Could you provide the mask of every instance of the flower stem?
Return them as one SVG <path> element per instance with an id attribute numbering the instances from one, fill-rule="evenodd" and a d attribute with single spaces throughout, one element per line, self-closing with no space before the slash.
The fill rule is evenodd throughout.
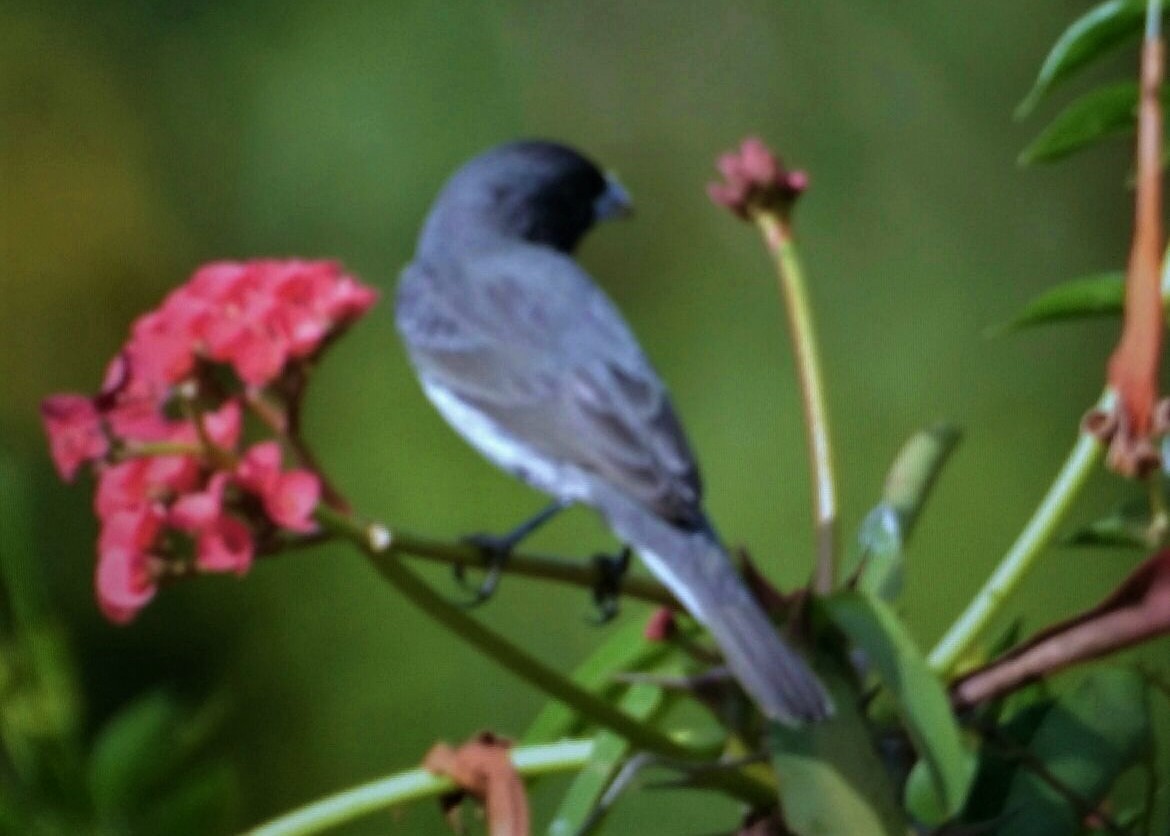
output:
<path id="1" fill-rule="evenodd" d="M 127 443 L 117 451 L 113 461 L 119 462 L 135 458 L 145 458 L 174 455 L 199 456 L 205 452 L 203 447 L 198 444 L 183 442 L 161 441 Z"/>
<path id="2" fill-rule="evenodd" d="M 414 604 L 476 649 L 533 686 L 569 706 L 584 718 L 617 733 L 628 740 L 635 748 L 656 753 L 671 759 L 702 762 L 708 755 L 683 745 L 654 728 L 632 718 L 597 695 L 579 686 L 471 616 L 462 608 L 439 595 L 398 559 L 394 540 L 387 528 L 376 524 L 365 525 L 322 504 L 316 511 L 316 517 L 324 526 L 359 546 L 367 555 L 384 578 Z M 730 794 L 758 805 L 772 804 L 775 795 L 771 788 L 741 772 L 729 770 L 716 772 L 714 785 Z"/>
<path id="3" fill-rule="evenodd" d="M 834 583 L 837 555 L 837 504 L 832 449 L 819 352 L 803 268 L 787 222 L 780 214 L 764 210 L 753 215 L 776 264 L 780 287 L 788 316 L 803 404 L 811 471 L 817 560 L 813 583 L 814 590 L 822 595 L 830 593 Z"/>
<path id="4" fill-rule="evenodd" d="M 1052 540 L 1067 511 L 1101 458 L 1103 447 L 1096 437 L 1082 430 L 1077 440 L 1045 496 L 994 572 L 960 617 L 949 629 L 929 655 L 928 662 L 935 671 L 944 676 L 951 675 L 963 657 L 1010 597 L 1045 548 Z M 1098 401 L 1096 408 L 1107 412 L 1113 407 L 1115 396 L 1108 389 Z"/>
<path id="5" fill-rule="evenodd" d="M 250 836 L 304 836 L 324 831 L 377 811 L 430 797 L 437 797 L 456 789 L 452 779 L 434 775 L 424 769 L 420 768 L 406 771 L 334 794 L 269 821 L 248 832 Z M 513 749 L 512 761 L 518 773 L 527 778 L 580 769 L 588 763 L 594 749 L 592 740 L 568 740 L 550 744 Z"/>

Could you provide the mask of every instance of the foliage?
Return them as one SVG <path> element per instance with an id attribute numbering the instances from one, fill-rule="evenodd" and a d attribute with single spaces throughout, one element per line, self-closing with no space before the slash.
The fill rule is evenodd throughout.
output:
<path id="1" fill-rule="evenodd" d="M 87 726 L 75 664 L 67 636 L 54 618 L 37 567 L 38 552 L 30 530 L 21 474 L 11 460 L 0 459 L 0 578 L 6 596 L 2 602 L 5 625 L 0 635 L 0 834 L 135 833 L 202 834 L 224 830 L 230 820 L 238 783 L 232 765 L 212 753 L 210 745 L 224 718 L 224 700 L 214 700 L 194 712 L 166 691 L 149 691 L 116 711 L 95 728 Z"/>
<path id="2" fill-rule="evenodd" d="M 167 583 L 228 570 L 243 574 L 257 557 L 334 539 L 355 545 L 405 598 L 495 662 L 551 696 L 514 753 L 512 778 L 576 772 L 548 826 L 551 833 L 585 833 L 601 827 L 623 792 L 662 772 L 676 785 L 722 793 L 744 807 L 744 833 L 816 834 L 1029 833 L 1163 832 L 1170 826 L 1152 791 L 1136 799 L 1122 779 L 1139 772 L 1152 787 L 1156 776 L 1152 677 L 1115 658 L 1066 681 L 1056 671 L 1116 653 L 1136 640 L 1134 630 L 1112 632 L 1118 617 L 1140 609 L 1145 624 L 1169 624 L 1170 559 L 1156 553 L 1139 566 L 1140 588 L 1126 583 L 1099 605 L 1020 642 L 979 651 L 978 641 L 1024 572 L 1055 541 L 1062 518 L 1099 460 L 1100 442 L 1132 430 L 1132 405 L 1114 376 L 1134 354 L 1116 353 L 1101 408 L 1089 414 L 1070 460 L 1003 565 L 936 649 L 926 653 L 899 611 L 904 576 L 922 570 L 910 563 L 909 541 L 960 435 L 950 424 L 915 432 L 895 458 L 882 491 L 860 525 L 845 573 L 838 566 L 834 474 L 811 311 L 791 229 L 795 201 L 809 184 L 803 173 L 789 171 L 756 139 L 718 163 L 727 182 L 711 187 L 712 198 L 761 230 L 788 303 L 809 432 L 819 544 L 812 588 L 781 596 L 748 560 L 745 573 L 776 621 L 807 654 L 837 705 L 833 718 L 801 727 L 769 722 L 718 665 L 714 649 L 660 587 L 632 584 L 616 591 L 661 604 L 653 632 L 628 624 L 569 676 L 435 593 L 408 565 L 415 558 L 468 568 L 484 560 L 468 543 L 432 541 L 359 515 L 336 490 L 302 432 L 298 412 L 318 352 L 374 302 L 369 291 L 313 323 L 302 308 L 293 327 L 277 284 L 247 288 L 267 300 L 258 308 L 236 298 L 248 326 L 216 343 L 218 296 L 192 317 L 164 308 L 139 320 L 124 356 L 141 355 L 128 380 L 175 346 L 181 361 L 150 378 L 151 437 L 121 431 L 142 404 L 126 402 L 127 384 L 105 385 L 96 396 L 56 396 L 46 401 L 45 418 L 58 467 L 66 477 L 89 465 L 97 476 L 102 524 L 98 587 L 104 610 L 113 621 L 127 622 Z M 0 829 L 12 832 L 205 832 L 221 829 L 234 784 L 231 768 L 205 755 L 221 706 L 190 713 L 163 692 L 147 693 L 86 735 L 66 640 L 27 574 L 35 549 L 18 500 L 0 508 L 1 548 L 9 617 L 0 655 L 0 723 L 6 780 L 0 786 Z M 1109 84 L 1075 99 L 1023 150 L 1022 164 L 1050 163 L 1148 125 L 1142 80 Z M 1053 47 L 1017 114 L 1030 115 L 1061 84 L 1149 29 L 1148 2 L 1107 0 L 1074 21 Z M 418 775 L 328 799 L 265 825 L 257 833 L 310 833 L 384 807 L 451 792 L 491 793 L 452 771 L 443 781 Z M 1164 478 L 1145 448 L 1127 471 L 1141 488 L 1114 511 L 1070 536 L 1077 545 L 1123 544 L 1151 553 L 1168 535 Z M 1037 297 L 1002 330 L 1126 315 L 1137 270 L 1076 278 Z M 504 571 L 590 588 L 603 605 L 615 591 L 604 560 L 582 569 L 517 552 Z M 102 486 L 117 481 L 138 516 L 122 527 L 127 507 L 101 505 Z M 245 412 L 252 435 L 263 435 L 264 462 L 238 452 Z M 571 736 L 588 741 L 536 766 L 531 754 Z M 1170 426 L 1146 415 L 1133 443 L 1156 441 Z M 183 473 L 154 479 L 142 463 L 178 460 Z M 247 546 L 233 552 L 217 540 L 228 525 Z M 283 277 L 296 262 L 264 262 L 260 267 Z M 313 336 L 301 350 L 288 347 L 307 326 Z M 258 344 L 275 335 L 282 348 L 275 355 Z M 1016 674 L 1021 652 L 1038 662 Z M 101 565 L 118 565 L 113 582 Z M 1150 195 L 1139 176 L 1139 200 Z M 225 265 L 249 273 L 258 265 Z"/>

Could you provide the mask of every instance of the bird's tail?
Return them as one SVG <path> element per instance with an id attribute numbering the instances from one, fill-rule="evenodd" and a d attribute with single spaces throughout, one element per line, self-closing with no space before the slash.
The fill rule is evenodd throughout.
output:
<path id="1" fill-rule="evenodd" d="M 604 497 L 597 504 L 617 535 L 636 549 L 646 564 L 695 618 L 707 628 L 719 646 L 732 673 L 770 719 L 793 726 L 826 718 L 834 711 L 827 692 L 802 656 L 784 641 L 743 582 L 713 533 L 706 531 L 684 532 L 621 496 Z"/>

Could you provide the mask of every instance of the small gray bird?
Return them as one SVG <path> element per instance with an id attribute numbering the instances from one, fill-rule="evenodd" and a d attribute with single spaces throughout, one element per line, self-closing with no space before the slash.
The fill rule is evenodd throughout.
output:
<path id="1" fill-rule="evenodd" d="M 448 180 L 425 220 L 413 262 L 404 270 L 397 292 L 396 322 L 425 393 L 453 428 L 492 462 L 565 504 L 580 502 L 597 510 L 620 539 L 634 548 L 652 571 L 713 636 L 734 675 L 769 718 L 792 725 L 824 718 L 832 712 L 831 700 L 805 661 L 784 642 L 741 580 L 703 512 L 698 468 L 666 389 L 615 306 L 570 255 L 593 223 L 629 210 L 629 197 L 619 183 L 573 149 L 545 141 L 521 141 L 498 146 L 469 161 Z"/>

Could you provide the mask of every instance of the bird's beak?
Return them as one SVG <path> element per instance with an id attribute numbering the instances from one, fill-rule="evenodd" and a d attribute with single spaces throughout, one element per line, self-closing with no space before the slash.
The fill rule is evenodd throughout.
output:
<path id="1" fill-rule="evenodd" d="M 633 206 L 632 199 L 629 193 L 613 173 L 606 173 L 606 189 L 598 196 L 593 205 L 595 222 L 628 216 L 633 212 Z"/>

